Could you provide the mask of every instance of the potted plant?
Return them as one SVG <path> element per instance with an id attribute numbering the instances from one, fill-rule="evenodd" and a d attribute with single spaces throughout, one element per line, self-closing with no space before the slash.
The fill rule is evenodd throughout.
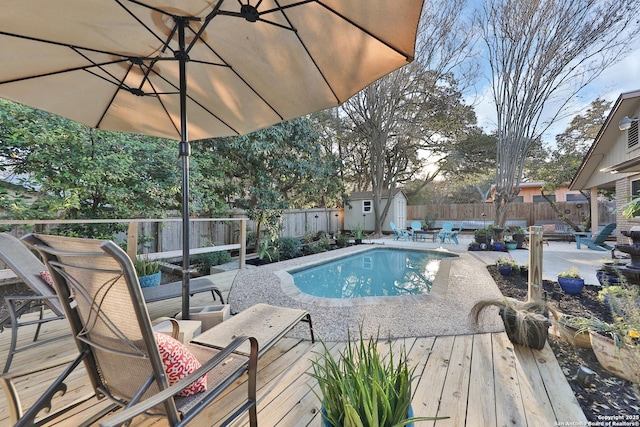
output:
<path id="1" fill-rule="evenodd" d="M 494 240 L 493 245 L 493 250 L 498 251 L 504 251 L 505 247 L 504 241 L 502 240 Z"/>
<path id="2" fill-rule="evenodd" d="M 469 243 L 468 250 L 471 251 L 476 251 L 480 250 L 480 244 L 474 241 L 474 242 Z"/>
<path id="3" fill-rule="evenodd" d="M 565 314 L 561 314 L 557 319 L 552 320 L 552 322 L 556 327 L 560 335 L 568 342 L 576 347 L 587 348 L 591 348 L 589 330 L 600 331 L 606 331 L 610 329 L 608 324 L 596 318 L 589 318 Z"/>
<path id="4" fill-rule="evenodd" d="M 412 381 L 415 367 L 409 368 L 406 350 L 402 349 L 398 358 L 390 346 L 387 357 L 379 355 L 377 338 L 364 339 L 360 330 L 360 339 L 352 342 L 349 335 L 345 349 L 335 356 L 323 341 L 323 352 L 312 362 L 312 372 L 308 374 L 318 381 L 320 393 L 314 392 L 322 403 L 322 416 L 323 426 L 329 427 L 333 426 L 338 427 L 348 425 L 391 426 L 410 425 L 414 421 L 422 421 L 440 419 L 432 417 L 413 418 L 411 406 Z"/>
<path id="5" fill-rule="evenodd" d="M 516 248 L 518 249 L 522 249 L 524 245 L 524 243 L 526 236 L 525 230 L 522 227 L 518 226 L 511 226 L 509 228 L 511 235 L 512 239 L 516 242 Z"/>
<path id="6" fill-rule="evenodd" d="M 565 271 L 558 273 L 558 282 L 560 286 L 565 293 L 572 294 L 579 294 L 584 287 L 584 280 L 581 276 L 577 268 L 578 267 L 570 267 Z"/>
<path id="7" fill-rule="evenodd" d="M 519 266 L 519 271 L 521 276 L 524 277 L 528 277 L 529 268 L 528 263 L 524 263 Z"/>
<path id="8" fill-rule="evenodd" d="M 589 330 L 592 349 L 602 367 L 615 375 L 635 383 L 640 383 L 640 292 L 637 286 L 625 285 L 622 289 L 608 295 L 611 310 L 614 321 L 608 330 Z"/>
<path id="9" fill-rule="evenodd" d="M 504 243 L 507 250 L 513 250 L 517 249 L 517 242 L 514 240 L 508 239 L 510 240 L 505 240 L 505 243 Z"/>
<path id="10" fill-rule="evenodd" d="M 512 343 L 540 350 L 544 347 L 548 336 L 548 329 L 551 324 L 548 318 L 551 311 L 557 318 L 556 312 L 543 301 L 531 301 L 523 302 L 510 298 L 505 298 L 501 299 L 490 299 L 478 301 L 471 309 L 470 316 L 473 323 L 477 325 L 479 321 L 480 314 L 486 309 L 490 307 L 497 307 L 499 315 L 502 318 L 505 330 L 509 339 Z"/>
<path id="11" fill-rule="evenodd" d="M 513 259 L 509 257 L 499 257 L 496 261 L 499 271 L 503 276 L 509 276 L 515 268 L 518 268 L 518 263 Z"/>
<path id="12" fill-rule="evenodd" d="M 361 244 L 364 233 L 364 226 L 363 228 L 358 222 L 356 226 L 352 228 L 351 233 L 352 237 L 354 238 L 355 244 Z"/>
<path id="13" fill-rule="evenodd" d="M 159 286 L 161 281 L 161 265 L 157 262 L 153 261 L 146 257 L 141 258 L 136 258 L 134 261 L 134 267 L 138 276 L 139 282 L 141 287 Z"/>
<path id="14" fill-rule="evenodd" d="M 491 242 L 492 235 L 491 231 L 487 228 L 482 228 L 474 231 L 474 237 L 476 242 L 482 245 L 482 244 L 489 245 Z"/>

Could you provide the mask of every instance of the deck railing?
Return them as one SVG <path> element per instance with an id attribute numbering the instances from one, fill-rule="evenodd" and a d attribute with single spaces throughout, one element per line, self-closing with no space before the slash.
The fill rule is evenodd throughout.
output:
<path id="1" fill-rule="evenodd" d="M 113 236 L 115 240 L 121 239 L 127 242 L 127 252 L 132 259 L 141 255 L 154 259 L 168 259 L 182 257 L 180 233 L 181 229 L 180 224 L 182 220 L 178 218 L 146 219 L 107 219 L 63 220 L 0 220 L 0 225 L 14 226 L 13 233 L 19 236 L 33 230 L 44 231 L 53 226 L 67 224 L 127 224 L 127 231 Z M 239 268 L 244 268 L 246 259 L 246 240 L 247 218 L 190 218 L 192 223 L 190 240 L 192 244 L 190 255 L 219 251 L 234 250 L 239 250 Z M 138 253 L 138 239 L 143 233 L 147 242 L 141 253 Z"/>

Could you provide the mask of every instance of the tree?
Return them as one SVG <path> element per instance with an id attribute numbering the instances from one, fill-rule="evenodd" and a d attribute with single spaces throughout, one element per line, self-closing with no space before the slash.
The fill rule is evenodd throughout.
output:
<path id="1" fill-rule="evenodd" d="M 31 197 L 27 200 L 17 197 L 5 197 L 2 204 L 6 214 L 17 219 L 57 217 L 62 211 L 65 218 L 114 218 L 147 215 L 165 215 L 168 210 L 178 208 L 180 188 L 180 170 L 177 161 L 177 144 L 158 138 L 112 132 L 99 131 L 57 116 L 7 101 L 1 100 L 0 105 L 0 168 L 21 178 L 22 192 L 27 192 Z"/>
<path id="2" fill-rule="evenodd" d="M 332 153 L 326 151 L 318 142 L 318 133 L 312 120 L 305 117 L 281 123 L 247 135 L 202 141 L 199 152 L 194 152 L 194 157 L 200 164 L 207 165 L 207 170 L 219 169 L 215 176 L 225 177 L 212 185 L 212 189 L 227 199 L 230 204 L 247 210 L 248 217 L 257 222 L 259 240 L 261 228 L 266 227 L 269 237 L 274 237 L 278 231 L 280 214 L 283 209 L 339 205 L 343 198 L 343 187 L 338 173 L 339 161 Z"/>
<path id="3" fill-rule="evenodd" d="M 556 136 L 556 147 L 550 153 L 548 161 L 540 164 L 535 178 L 546 181 L 542 188 L 542 195 L 552 207 L 556 214 L 576 230 L 580 231 L 580 226 L 570 221 L 549 196 L 558 187 L 571 181 L 577 172 L 582 162 L 584 155 L 592 144 L 605 121 L 612 104 L 597 97 L 590 105 L 585 112 L 574 117 L 565 131 Z M 591 218 L 587 217 L 584 221 L 584 225 L 588 226 Z M 586 198 L 590 200 L 590 193 L 582 192 Z"/>
<path id="4" fill-rule="evenodd" d="M 632 46 L 636 31 L 629 26 L 635 23 L 640 4 L 635 0 L 487 0 L 484 4 L 484 13 L 480 21 L 492 76 L 491 90 L 497 113 L 496 121 L 498 138 L 495 204 L 495 224 L 504 226 L 509 205 L 518 193 L 524 169 L 524 160 L 533 142 L 539 139 L 551 125 L 567 113 L 566 109 L 575 96 Z"/>
<path id="5" fill-rule="evenodd" d="M 463 84 L 468 84 L 468 75 L 475 68 L 463 66 L 469 57 L 473 38 L 470 26 L 466 26 L 460 13 L 466 1 L 462 0 L 453 1 L 435 0 L 425 6 L 420 26 L 416 54 L 416 61 L 375 82 L 354 96 L 343 105 L 342 110 L 348 118 L 351 132 L 350 146 L 346 149 L 354 175 L 358 178 L 358 190 L 372 190 L 375 219 L 375 233 L 380 235 L 392 198 L 388 196 L 386 205 L 382 206 L 383 195 L 389 194 L 400 185 L 413 179 L 422 172 L 426 163 L 424 151 L 447 144 L 465 132 L 469 123 L 475 123 L 475 115 L 471 108 L 462 103 L 460 82 L 455 78 L 454 70 L 464 79 Z M 425 174 L 423 180 L 427 182 L 433 179 L 434 174 Z"/>

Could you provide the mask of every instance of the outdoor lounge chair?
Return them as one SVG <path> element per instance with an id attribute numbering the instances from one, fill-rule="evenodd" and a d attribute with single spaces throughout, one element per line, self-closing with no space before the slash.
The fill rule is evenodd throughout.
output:
<path id="1" fill-rule="evenodd" d="M 14 355 L 20 352 L 63 338 L 69 335 L 63 335 L 38 341 L 40 330 L 42 324 L 56 320 L 64 319 L 64 312 L 62 306 L 55 293 L 54 289 L 41 278 L 40 273 L 46 271 L 46 267 L 35 254 L 30 251 L 19 239 L 7 233 L 0 233 L 0 257 L 22 282 L 26 284 L 35 294 L 31 296 L 5 296 L 9 315 L 0 321 L 0 330 L 4 330 L 4 326 L 11 328 L 11 337 L 8 354 L 3 371 L 4 374 L 9 371 Z M 37 326 L 31 343 L 18 348 L 18 331 L 21 327 L 35 324 Z M 40 310 L 38 319 L 22 321 L 20 319 L 23 314 L 35 310 Z M 45 312 L 44 308 L 49 308 L 51 313 Z"/>
<path id="2" fill-rule="evenodd" d="M 593 250 L 603 251 L 608 250 L 612 250 L 613 247 L 605 243 L 606 239 L 610 236 L 616 227 L 616 223 L 610 223 L 605 226 L 599 233 L 595 235 L 590 239 L 581 239 L 580 243 L 585 245 L 589 248 Z"/>
<path id="3" fill-rule="evenodd" d="M 113 426 L 125 424 L 138 415 L 165 417 L 171 426 L 185 425 L 204 409 L 236 379 L 248 371 L 247 400 L 222 423 L 226 424 L 248 410 L 251 427 L 257 425 L 256 397 L 256 377 L 258 346 L 255 338 L 237 337 L 223 350 L 192 344 L 185 345 L 203 366 L 170 386 L 168 377 L 175 368 L 165 371 L 163 364 L 169 361 L 160 354 L 174 349 L 175 343 L 169 346 L 163 344 L 162 338 L 154 337 L 152 326 L 133 265 L 127 254 L 115 242 L 44 235 L 29 235 L 24 238 L 41 253 L 51 274 L 79 351 L 79 356 L 18 421 L 17 425 L 39 425 L 43 420 L 36 420 L 37 415 L 49 406 L 54 395 L 66 389 L 64 382 L 74 368 L 82 362 L 98 399 L 108 398 L 115 403 L 85 422 L 88 426 L 119 407 L 127 407 L 123 411 L 101 422 L 100 426 Z M 193 394 L 185 397 L 178 394 L 197 384 L 206 373 L 206 391 L 190 390 Z M 248 339 L 251 345 L 249 357 L 232 352 Z M 181 357 L 174 353 L 170 359 Z"/>
<path id="4" fill-rule="evenodd" d="M 393 221 L 390 221 L 390 226 L 393 231 L 394 235 L 394 240 L 398 240 L 401 238 L 405 239 L 403 240 L 407 240 L 409 239 L 409 235 L 408 230 L 402 229 L 398 229 Z"/>

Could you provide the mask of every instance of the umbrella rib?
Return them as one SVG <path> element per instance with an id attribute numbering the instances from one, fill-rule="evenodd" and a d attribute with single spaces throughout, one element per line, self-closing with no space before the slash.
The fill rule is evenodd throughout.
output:
<path id="1" fill-rule="evenodd" d="M 309 59 L 314 65 L 316 69 L 324 81 L 326 85 L 330 90 L 336 100 L 339 104 L 341 101 L 334 89 L 327 79 L 324 72 L 321 69 L 315 59 L 311 54 L 303 40 L 300 37 L 297 31 L 294 29 L 294 33 L 300 44 L 306 52 Z M 289 18 L 283 9 L 281 11 L 282 15 L 289 25 L 293 28 L 293 26 Z M 282 8 L 277 0 L 275 2 L 278 8 Z"/>

